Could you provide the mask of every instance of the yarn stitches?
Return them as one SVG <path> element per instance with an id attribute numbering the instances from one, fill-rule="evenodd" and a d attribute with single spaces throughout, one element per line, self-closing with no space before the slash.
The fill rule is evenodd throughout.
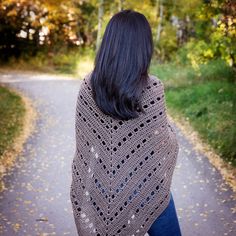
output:
<path id="1" fill-rule="evenodd" d="M 79 236 L 143 236 L 148 230 L 157 217 L 164 211 L 170 200 L 170 190 L 173 174 L 177 159 L 179 148 L 175 130 L 171 126 L 167 118 L 165 101 L 164 86 L 160 79 L 152 75 L 148 77 L 148 86 L 144 88 L 141 98 L 142 105 L 147 114 L 140 113 L 139 118 L 131 119 L 126 121 L 115 119 L 103 113 L 96 104 L 92 97 L 92 93 L 90 81 L 91 72 L 83 80 L 77 96 L 75 120 L 75 131 L 76 145 L 75 152 L 71 167 L 72 173 L 72 179 L 70 191 L 70 197 L 77 231 Z"/>

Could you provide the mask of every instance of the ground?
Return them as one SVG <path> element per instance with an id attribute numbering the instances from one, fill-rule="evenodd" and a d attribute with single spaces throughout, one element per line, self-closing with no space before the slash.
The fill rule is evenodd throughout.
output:
<path id="1" fill-rule="evenodd" d="M 76 236 L 76 232 L 69 195 L 71 179 L 71 164 L 75 148 L 75 138 L 74 121 L 76 98 L 81 81 L 70 78 L 56 76 L 14 73 L 1 73 L 0 81 L 19 90 L 34 101 L 35 106 L 40 115 L 36 123 L 36 132 L 27 140 L 15 166 L 4 178 L 6 189 L 0 195 L 0 234 L 4 236 L 20 235 L 24 236 L 41 235 L 67 235 Z M 219 236 L 228 235 L 233 236 L 236 232 L 236 202 L 233 191 L 225 182 L 220 173 L 208 160 L 206 156 L 196 152 L 188 139 L 173 122 L 173 126 L 177 132 L 180 148 L 171 188 L 183 236 L 209 236 L 214 235 Z"/>

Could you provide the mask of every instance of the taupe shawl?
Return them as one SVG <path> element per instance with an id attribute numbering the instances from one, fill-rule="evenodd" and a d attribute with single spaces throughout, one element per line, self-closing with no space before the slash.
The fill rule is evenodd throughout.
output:
<path id="1" fill-rule="evenodd" d="M 71 168 L 72 172 L 72 181 L 70 194 L 74 217 L 75 222 L 79 236 L 89 236 L 94 235 L 99 236 L 133 236 L 131 235 L 143 236 L 148 230 L 157 217 L 164 211 L 168 204 L 170 199 L 170 188 L 174 169 L 176 164 L 179 148 L 175 131 L 171 126 L 167 118 L 166 111 L 164 88 L 163 83 L 156 77 L 149 74 L 148 81 L 148 86 L 144 88 L 141 99 L 142 105 L 146 111 L 146 115 L 140 112 L 140 117 L 126 121 L 117 120 L 104 114 L 98 107 L 92 97 L 90 78 L 90 73 L 83 80 L 77 96 L 75 121 L 76 143 L 75 153 Z"/>

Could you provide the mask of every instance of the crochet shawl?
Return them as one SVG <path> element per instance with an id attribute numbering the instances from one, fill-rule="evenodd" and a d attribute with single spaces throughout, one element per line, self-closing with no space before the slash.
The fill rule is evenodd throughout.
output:
<path id="1" fill-rule="evenodd" d="M 103 113 L 96 104 L 92 96 L 90 80 L 90 72 L 82 81 L 77 97 L 75 120 L 75 131 L 76 145 L 74 157 L 71 165 L 72 177 L 70 196 L 76 228 L 79 236 L 144 236 L 154 222 L 166 208 L 170 200 L 170 187 L 179 149 L 175 131 L 167 119 L 163 81 L 152 75 L 148 75 L 148 85 L 143 89 L 141 98 L 143 107 L 146 111 L 146 115 L 141 112 L 139 117 L 125 121 L 113 118 Z"/>

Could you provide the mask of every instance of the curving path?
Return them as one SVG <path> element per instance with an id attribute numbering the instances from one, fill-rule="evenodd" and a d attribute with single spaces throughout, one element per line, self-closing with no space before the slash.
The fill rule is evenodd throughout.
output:
<path id="1" fill-rule="evenodd" d="M 36 132 L 26 142 L 22 153 L 16 166 L 5 178 L 6 190 L 0 193 L 0 235 L 7 236 L 36 236 L 56 235 L 60 236 L 67 235 L 76 236 L 76 232 L 69 195 L 71 178 L 71 163 L 74 153 L 75 143 L 74 120 L 76 97 L 81 81 L 57 76 L 14 73 L 2 74 L 0 76 L 0 82 L 7 83 L 11 86 L 22 91 L 34 101 L 40 116 L 36 123 Z M 180 150 L 171 188 L 183 236 L 232 236 L 236 235 L 236 202 L 233 198 L 233 193 L 223 180 L 219 172 L 211 165 L 206 157 L 195 152 L 191 145 L 178 128 L 174 125 L 177 131 L 180 144 Z"/>

